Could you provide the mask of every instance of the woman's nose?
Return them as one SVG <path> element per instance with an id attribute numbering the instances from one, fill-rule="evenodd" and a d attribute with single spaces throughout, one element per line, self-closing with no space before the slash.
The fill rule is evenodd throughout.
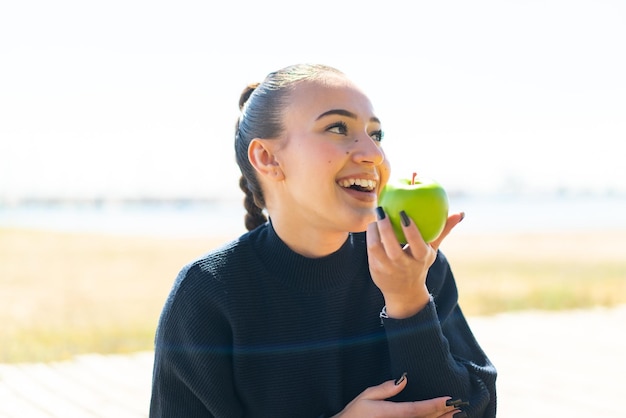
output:
<path id="1" fill-rule="evenodd" d="M 380 143 L 367 134 L 363 134 L 355 138 L 354 146 L 353 157 L 356 162 L 360 164 L 367 164 L 375 166 L 382 164 L 385 159 L 385 155 L 380 145 Z"/>

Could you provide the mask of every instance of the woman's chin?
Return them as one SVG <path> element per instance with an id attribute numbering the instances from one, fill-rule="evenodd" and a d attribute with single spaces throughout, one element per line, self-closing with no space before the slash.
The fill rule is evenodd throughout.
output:
<path id="1" fill-rule="evenodd" d="M 375 211 L 372 209 L 370 214 L 366 214 L 359 217 L 355 217 L 350 223 L 350 227 L 349 232 L 355 233 L 359 232 L 363 232 L 367 230 L 368 225 L 376 221 Z"/>

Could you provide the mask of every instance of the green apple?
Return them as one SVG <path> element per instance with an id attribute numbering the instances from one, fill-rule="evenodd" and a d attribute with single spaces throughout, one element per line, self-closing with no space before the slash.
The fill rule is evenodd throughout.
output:
<path id="1" fill-rule="evenodd" d="M 442 232 L 448 216 L 449 205 L 446 191 L 440 184 L 431 179 L 418 177 L 414 172 L 411 179 L 400 179 L 390 182 L 383 188 L 379 200 L 379 206 L 382 206 L 390 220 L 397 238 L 404 245 L 407 241 L 402 230 L 400 213 L 403 209 L 417 226 L 425 242 L 429 243 L 436 239 Z"/>

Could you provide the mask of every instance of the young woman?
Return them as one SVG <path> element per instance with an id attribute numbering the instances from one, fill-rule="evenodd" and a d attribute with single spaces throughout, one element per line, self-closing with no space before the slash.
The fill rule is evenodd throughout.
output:
<path id="1" fill-rule="evenodd" d="M 240 185 L 246 194 L 246 234 L 186 266 L 179 275 L 162 312 L 156 338 L 151 417 L 463 417 L 494 417 L 496 412 L 495 369 L 476 342 L 457 303 L 457 289 L 448 262 L 438 248 L 443 239 L 464 215 L 452 214 L 441 237 L 429 245 L 423 241 L 415 224 L 404 215 L 404 230 L 409 243 L 401 248 L 384 211 L 376 206 L 379 193 L 389 178 L 389 166 L 382 148 L 383 130 L 369 100 L 346 76 L 335 69 L 319 65 L 296 65 L 269 74 L 261 84 L 249 86 L 242 94 L 235 138 L 236 157 L 242 173 Z"/>

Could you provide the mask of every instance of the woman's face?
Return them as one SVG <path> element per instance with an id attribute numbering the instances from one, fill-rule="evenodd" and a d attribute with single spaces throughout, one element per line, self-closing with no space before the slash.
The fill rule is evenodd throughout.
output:
<path id="1" fill-rule="evenodd" d="M 290 96 L 290 100 L 284 114 L 284 133 L 276 144 L 275 156 L 285 178 L 278 185 L 278 204 L 282 205 L 281 216 L 289 216 L 295 225 L 311 225 L 319 231 L 364 231 L 369 223 L 375 220 L 375 210 L 380 191 L 387 181 L 390 169 L 381 146 L 382 134 L 381 124 L 375 114 L 368 98 L 344 77 L 332 75 L 325 81 L 300 83 Z"/>

